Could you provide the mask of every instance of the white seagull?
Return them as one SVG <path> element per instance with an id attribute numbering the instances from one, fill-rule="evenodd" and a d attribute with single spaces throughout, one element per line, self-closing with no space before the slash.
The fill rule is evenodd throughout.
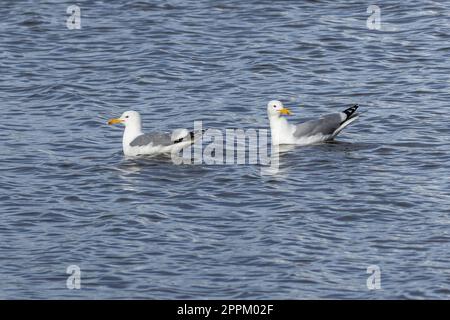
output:
<path id="1" fill-rule="evenodd" d="M 358 105 L 348 108 L 342 112 L 325 115 L 316 120 L 312 120 L 296 125 L 290 124 L 282 115 L 291 115 L 290 109 L 285 108 L 281 102 L 277 100 L 271 100 L 267 106 L 267 110 L 270 123 L 272 142 L 273 145 L 291 144 L 302 145 L 314 144 L 319 142 L 333 140 L 344 128 L 357 119 L 359 115 L 356 112 Z"/>
<path id="2" fill-rule="evenodd" d="M 127 111 L 122 114 L 120 118 L 110 119 L 108 122 L 109 125 L 116 124 L 123 124 L 125 128 L 123 136 L 123 153 L 127 156 L 152 155 L 166 153 L 177 152 L 194 142 L 194 133 L 190 132 L 186 129 L 177 129 L 171 133 L 152 133 L 144 134 L 142 131 L 141 117 L 139 113 L 135 111 Z"/>

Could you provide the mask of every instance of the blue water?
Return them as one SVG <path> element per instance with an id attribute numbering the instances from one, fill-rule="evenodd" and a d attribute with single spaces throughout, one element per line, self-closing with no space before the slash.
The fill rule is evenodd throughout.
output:
<path id="1" fill-rule="evenodd" d="M 71 30 L 66 27 L 68 1 L 2 1 L 0 6 L 0 102 L 2 117 L 0 124 L 0 299 L 150 298 L 155 299 L 257 299 L 354 298 L 361 299 L 450 298 L 450 157 L 449 153 L 450 47 L 450 3 L 430 1 L 381 2 L 381 30 L 371 30 L 366 26 L 368 1 L 76 1 L 81 9 L 81 30 Z M 165 131 L 181 127 L 192 128 L 194 120 L 202 120 L 204 128 L 269 128 L 265 107 L 270 99 L 280 99 L 293 111 L 292 122 L 341 110 L 358 102 L 361 117 L 338 136 L 337 142 L 296 148 L 281 155 L 279 173 L 263 177 L 260 165 L 175 165 L 166 157 L 125 159 L 121 149 L 122 128 L 106 126 L 106 120 L 132 108 L 142 114 L 146 131 Z M 370 264 L 380 266 L 381 290 L 369 290 L 366 283 Z M 66 287 L 69 265 L 77 265 L 81 271 L 81 290 Z"/>

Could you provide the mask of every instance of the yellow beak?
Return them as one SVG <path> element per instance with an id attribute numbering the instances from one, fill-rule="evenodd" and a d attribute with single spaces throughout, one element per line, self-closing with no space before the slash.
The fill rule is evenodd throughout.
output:
<path id="1" fill-rule="evenodd" d="M 292 114 L 289 109 L 285 108 L 284 108 L 280 110 L 280 114 L 285 115 L 290 115 Z"/>
<path id="2" fill-rule="evenodd" d="M 116 118 L 115 119 L 111 119 L 108 121 L 108 125 L 111 125 L 121 123 L 124 121 Z"/>

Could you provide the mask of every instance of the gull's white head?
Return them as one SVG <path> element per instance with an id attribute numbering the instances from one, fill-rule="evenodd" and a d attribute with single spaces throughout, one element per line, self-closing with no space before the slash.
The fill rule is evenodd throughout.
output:
<path id="1" fill-rule="evenodd" d="M 268 103 L 267 108 L 268 116 L 271 117 L 278 117 L 281 115 L 290 115 L 291 113 L 289 109 L 285 108 L 282 102 L 277 100 L 273 100 Z"/>
<path id="2" fill-rule="evenodd" d="M 108 122 L 109 125 L 116 124 L 120 123 L 125 125 L 127 127 L 139 127 L 140 129 L 141 123 L 141 117 L 139 113 L 135 111 L 127 111 L 122 114 L 120 118 L 110 119 Z"/>

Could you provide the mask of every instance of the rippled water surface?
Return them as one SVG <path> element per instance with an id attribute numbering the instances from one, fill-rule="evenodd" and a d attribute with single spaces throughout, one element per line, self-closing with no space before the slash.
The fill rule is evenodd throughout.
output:
<path id="1" fill-rule="evenodd" d="M 381 31 L 366 28 L 368 1 L 76 1 L 81 9 L 81 30 L 69 30 L 66 26 L 68 1 L 4 1 L 0 7 L 0 102 L 2 117 L 0 124 L 0 298 L 241 298 L 303 299 L 308 298 L 450 298 L 449 218 L 450 214 L 449 166 L 450 2 L 443 1 L 381 2 Z M 270 99 L 281 99 L 294 113 L 291 122 L 337 111 L 358 102 L 362 116 L 339 136 L 336 142 L 296 148 L 280 155 L 280 171 L 273 175 L 261 175 L 261 165 L 175 165 L 167 157 L 124 159 L 121 148 L 122 128 L 106 126 L 106 120 L 132 108 L 142 113 L 146 131 L 164 131 L 181 127 L 192 128 L 194 121 L 201 120 L 205 128 L 269 128 L 265 107 Z M 81 270 L 81 290 L 69 290 L 66 285 L 68 265 L 77 265 Z M 370 264 L 381 268 L 381 290 L 368 290 L 366 283 Z"/>

